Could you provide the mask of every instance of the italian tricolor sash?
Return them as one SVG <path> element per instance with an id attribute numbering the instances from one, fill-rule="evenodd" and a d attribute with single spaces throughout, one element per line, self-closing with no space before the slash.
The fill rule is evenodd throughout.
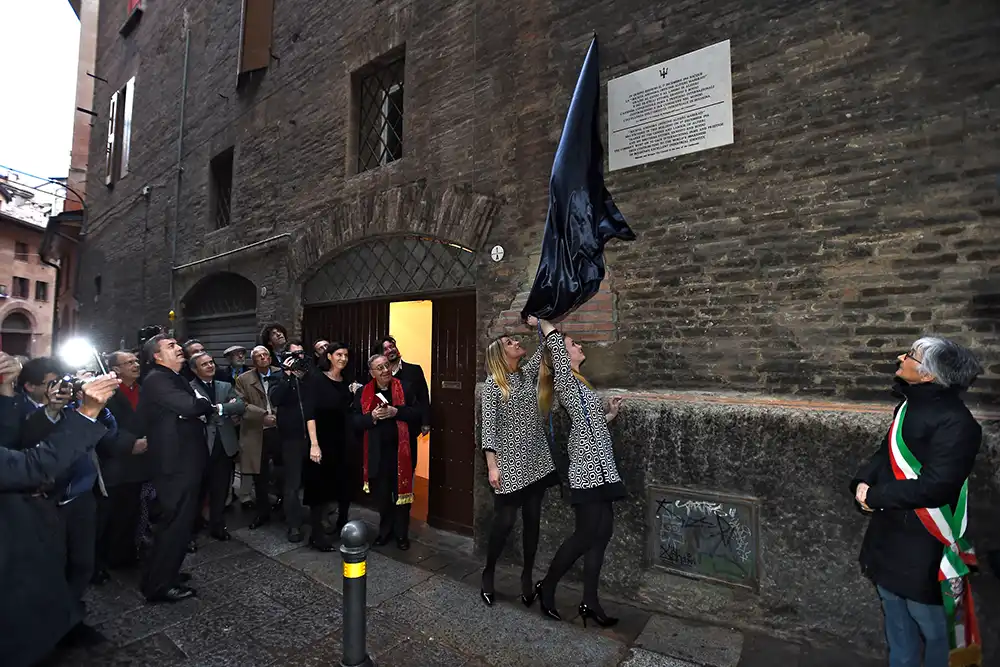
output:
<path id="1" fill-rule="evenodd" d="M 955 509 L 946 505 L 939 508 L 922 508 L 914 510 L 926 529 L 945 546 L 939 568 L 938 578 L 941 584 L 942 597 L 948 625 L 952 652 L 950 662 L 951 667 L 980 664 L 980 637 L 969 580 L 970 565 L 977 566 L 975 551 L 965 537 L 968 517 L 967 512 L 968 479 L 963 484 Z M 891 466 L 896 480 L 913 480 L 919 477 L 922 466 L 905 444 L 902 433 L 907 406 L 905 401 L 898 411 L 891 427 L 888 440 Z"/>

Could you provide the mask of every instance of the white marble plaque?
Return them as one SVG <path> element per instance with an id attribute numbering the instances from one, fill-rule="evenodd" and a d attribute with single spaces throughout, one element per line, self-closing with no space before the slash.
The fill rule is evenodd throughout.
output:
<path id="1" fill-rule="evenodd" d="M 609 165 L 612 171 L 733 143 L 733 124 L 730 40 L 722 42 L 608 81 Z"/>

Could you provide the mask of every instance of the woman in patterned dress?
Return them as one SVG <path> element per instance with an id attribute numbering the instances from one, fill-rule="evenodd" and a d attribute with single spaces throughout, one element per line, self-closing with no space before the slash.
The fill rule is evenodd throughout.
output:
<path id="1" fill-rule="evenodd" d="M 528 607 L 534 602 L 535 594 L 532 586 L 534 561 L 539 539 L 541 508 L 546 489 L 559 482 L 538 407 L 536 384 L 543 351 L 542 345 L 526 363 L 520 364 L 526 352 L 517 340 L 505 335 L 493 341 L 486 350 L 487 377 L 481 395 L 481 437 L 489 472 L 489 482 L 495 491 L 493 524 L 489 539 L 487 560 L 482 576 L 481 598 L 488 606 L 493 604 L 495 567 L 520 508 L 523 526 L 523 569 L 521 579 L 521 601 Z"/>
<path id="2" fill-rule="evenodd" d="M 570 498 L 575 511 L 575 531 L 556 552 L 545 578 L 536 584 L 542 613 L 551 619 L 562 620 L 555 606 L 555 593 L 558 582 L 580 557 L 584 557 L 584 594 L 578 611 L 585 625 L 588 617 L 603 627 L 614 625 L 619 620 L 605 615 L 598 599 L 599 578 L 605 551 L 613 532 L 613 502 L 625 497 L 625 488 L 616 468 L 611 437 L 607 424 L 617 416 L 622 401 L 621 397 L 612 398 L 606 411 L 602 400 L 579 371 L 585 356 L 579 343 L 560 333 L 547 321 L 528 318 L 529 325 L 536 322 L 540 325 L 548 354 L 540 370 L 538 388 L 539 407 L 544 415 L 552 409 L 552 393 L 558 394 L 559 402 L 572 418 L 568 445 Z"/>

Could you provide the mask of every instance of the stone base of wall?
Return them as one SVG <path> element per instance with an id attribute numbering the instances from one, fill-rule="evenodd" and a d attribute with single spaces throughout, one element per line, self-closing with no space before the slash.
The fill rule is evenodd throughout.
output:
<path id="1" fill-rule="evenodd" d="M 856 468 L 874 452 L 890 424 L 891 406 L 827 404 L 706 395 L 628 394 L 626 404 L 612 428 L 619 470 L 629 490 L 629 498 L 616 504 L 616 525 L 602 574 L 602 590 L 650 608 L 816 642 L 849 642 L 858 650 L 880 653 L 884 650 L 880 608 L 872 585 L 860 575 L 857 558 L 867 519 L 855 509 L 848 486 Z M 759 592 L 676 575 L 651 565 L 648 549 L 649 523 L 647 491 L 662 486 L 755 497 L 759 503 Z M 970 494 L 970 535 L 980 555 L 1000 547 L 1000 420 L 982 417 L 985 435 Z M 559 544 L 573 529 L 573 511 L 555 488 L 546 499 L 535 577 L 542 576 Z M 973 582 L 984 637 L 1000 637 L 1000 573 L 991 573 L 987 564 Z M 477 457 L 476 546 L 484 550 L 493 510 L 482 457 Z M 1000 658 L 995 642 L 986 641 L 986 665 Z M 556 442 L 566 443 L 564 420 L 556 423 Z M 513 534 L 508 547 L 517 559 L 521 537 Z"/>

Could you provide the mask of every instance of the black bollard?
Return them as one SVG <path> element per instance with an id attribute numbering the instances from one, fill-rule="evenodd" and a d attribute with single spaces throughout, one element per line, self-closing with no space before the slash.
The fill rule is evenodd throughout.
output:
<path id="1" fill-rule="evenodd" d="M 376 667 L 367 652 L 366 637 L 366 565 L 369 548 L 366 538 L 366 527 L 363 521 L 355 520 L 347 523 L 341 531 L 342 545 L 340 549 L 343 559 L 343 657 L 340 667 Z"/>

